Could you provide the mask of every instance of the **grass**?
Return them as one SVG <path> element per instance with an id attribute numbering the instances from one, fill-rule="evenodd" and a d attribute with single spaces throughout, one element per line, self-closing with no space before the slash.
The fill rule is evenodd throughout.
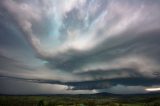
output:
<path id="1" fill-rule="evenodd" d="M 0 96 L 0 106 L 160 106 L 160 96 L 146 96 L 138 97 L 134 96 L 128 97 L 114 97 L 102 96 L 84 95 L 55 95 L 51 96 Z"/>

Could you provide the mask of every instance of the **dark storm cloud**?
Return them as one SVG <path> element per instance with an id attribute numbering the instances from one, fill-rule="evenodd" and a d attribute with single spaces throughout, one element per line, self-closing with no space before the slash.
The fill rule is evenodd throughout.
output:
<path id="1" fill-rule="evenodd" d="M 33 79 L 19 78 L 7 76 L 2 76 L 4 75 L 0 76 L 0 78 L 9 79 L 18 80 L 27 82 L 45 84 L 53 84 L 53 85 L 55 84 L 68 86 L 68 91 L 69 89 L 74 90 L 86 90 L 103 89 L 108 89 L 118 85 L 129 86 L 140 86 L 149 87 L 155 85 L 159 85 L 159 83 L 160 79 L 158 78 L 152 78 L 140 77 L 124 78 L 105 79 L 97 80 L 88 81 L 70 82 L 65 82 L 64 80 L 64 82 L 56 80 L 51 80 L 37 79 Z"/>
<path id="2" fill-rule="evenodd" d="M 81 82 L 72 82 L 68 83 L 69 86 L 73 86 L 73 90 L 81 90 L 84 89 L 82 90 L 86 89 L 84 90 L 88 89 L 90 90 L 97 89 L 107 89 L 117 85 L 133 86 L 144 86 L 148 87 L 146 86 L 158 85 L 160 80 L 159 78 L 152 78 L 154 79 L 146 78 L 119 78 L 117 79 L 100 80 L 91 81 Z"/>
<path id="3" fill-rule="evenodd" d="M 90 81 L 74 82 L 66 82 L 50 81 L 38 81 L 36 82 L 43 83 L 58 84 L 60 84 L 69 86 L 70 87 L 68 88 L 73 87 L 72 90 L 86 90 L 101 89 L 105 89 L 110 88 L 117 85 L 133 86 L 144 86 L 148 87 L 149 86 L 158 85 L 160 80 L 159 78 L 145 78 L 141 77 L 141 78 L 136 77 L 134 78 L 120 78 L 114 79 L 98 80 Z"/>
<path id="4" fill-rule="evenodd" d="M 63 54 L 59 53 L 56 57 L 52 58 L 53 57 L 46 59 L 48 61 L 47 65 L 51 68 L 56 68 L 64 70 L 73 71 L 76 69 L 78 69 L 87 64 L 97 62 L 108 62 L 118 58 L 120 58 L 124 56 L 130 56 L 138 54 L 143 54 L 143 56 L 146 56 L 155 60 L 159 65 L 159 60 L 160 46 L 159 48 L 160 42 L 159 43 L 160 36 L 160 32 L 156 30 L 154 31 L 142 33 L 136 37 L 128 40 L 122 41 L 126 38 L 117 37 L 114 39 L 110 39 L 110 41 L 108 42 L 104 42 L 96 47 L 96 48 L 90 51 L 85 52 L 80 52 L 72 50 L 68 50 L 67 52 Z M 111 46 L 113 42 L 117 42 L 112 46 Z M 63 61 L 64 58 L 70 58 L 68 59 Z M 157 70 L 153 70 L 151 71 L 155 71 Z M 128 71 L 131 72 L 132 74 L 132 71 Z M 126 67 L 128 67 L 127 65 Z M 127 39 L 127 36 L 126 37 Z M 121 41 L 123 42 L 120 42 Z M 154 49 L 155 48 L 157 49 Z"/>
<path id="5" fill-rule="evenodd" d="M 127 68 L 121 68 L 115 69 L 111 68 L 113 69 L 106 69 L 108 70 L 100 69 L 92 70 L 88 70 L 85 72 L 81 72 L 77 73 L 78 75 L 85 76 L 91 76 L 95 78 L 96 79 L 104 79 L 110 76 L 116 75 L 120 77 L 124 77 L 123 76 L 124 73 L 128 73 L 128 76 L 133 77 L 140 77 L 144 76 L 135 69 Z"/>

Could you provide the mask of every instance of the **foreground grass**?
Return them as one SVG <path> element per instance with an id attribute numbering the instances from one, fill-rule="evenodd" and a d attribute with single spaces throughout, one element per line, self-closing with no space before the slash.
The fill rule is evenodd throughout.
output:
<path id="1" fill-rule="evenodd" d="M 100 96 L 86 95 L 88 96 L 80 95 L 56 95 L 52 96 L 0 96 L 0 106 L 160 106 L 160 96 L 151 96 L 133 97 L 116 97 Z"/>

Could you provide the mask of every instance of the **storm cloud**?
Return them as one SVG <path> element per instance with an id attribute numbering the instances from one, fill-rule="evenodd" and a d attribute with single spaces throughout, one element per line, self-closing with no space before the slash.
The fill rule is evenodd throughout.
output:
<path id="1" fill-rule="evenodd" d="M 128 93 L 146 93 L 146 88 L 155 87 L 153 86 L 160 87 L 160 55 L 160 5 L 160 1 L 156 0 L 152 1 L 148 0 L 73 0 L 66 1 L 64 0 L 18 0 L 1 0 L 0 7 L 0 75 L 1 79 L 0 83 L 3 87 L 0 89 L 0 93 L 13 94 L 29 94 L 46 93 L 92 93 L 104 91 L 107 91 L 115 93 L 125 93 L 123 89 L 128 88 Z M 28 87 L 33 90 L 26 89 L 16 92 L 17 86 L 11 91 L 8 90 L 14 82 L 18 86 L 19 84 L 21 89 Z M 49 85 L 53 87 L 53 89 L 48 89 Z M 132 87 L 136 87 L 136 90 L 132 91 Z M 56 87 L 60 87 L 62 89 L 57 89 Z M 119 87 L 121 90 L 117 90 Z"/>

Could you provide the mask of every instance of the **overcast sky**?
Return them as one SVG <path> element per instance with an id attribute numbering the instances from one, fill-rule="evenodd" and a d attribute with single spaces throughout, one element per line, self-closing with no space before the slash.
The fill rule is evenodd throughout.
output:
<path id="1" fill-rule="evenodd" d="M 61 94 L 66 93 L 70 94 L 107 92 L 124 94 L 133 93 L 147 93 L 147 88 L 160 88 L 160 9 L 160 0 L 1 0 L 0 3 L 0 94 Z"/>

